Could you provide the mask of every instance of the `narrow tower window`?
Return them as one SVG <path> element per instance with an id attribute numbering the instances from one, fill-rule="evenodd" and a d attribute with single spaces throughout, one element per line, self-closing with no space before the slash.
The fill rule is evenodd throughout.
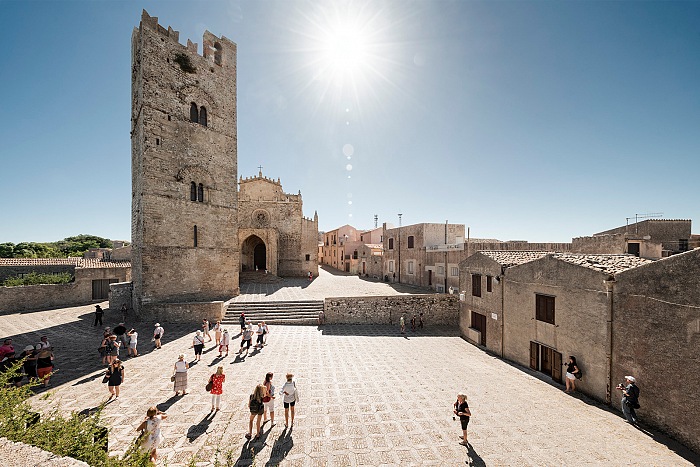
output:
<path id="1" fill-rule="evenodd" d="M 214 61 L 216 65 L 222 65 L 222 47 L 220 43 L 216 42 L 215 42 L 214 46 L 215 48 Z"/>
<path id="2" fill-rule="evenodd" d="M 198 123 L 199 119 L 199 114 L 197 106 L 194 102 L 192 104 L 191 102 L 190 113 L 190 118 L 191 122 L 196 123 Z"/>
<path id="3" fill-rule="evenodd" d="M 203 105 L 200 109 L 199 118 L 199 123 L 203 126 L 207 127 L 207 111 L 206 109 Z"/>
<path id="4" fill-rule="evenodd" d="M 197 201 L 197 186 L 195 182 L 191 182 L 190 189 L 190 200 L 193 201 Z"/>
<path id="5" fill-rule="evenodd" d="M 197 201 L 202 202 L 204 201 L 204 189 L 203 184 L 200 183 L 198 186 L 197 195 Z"/>
<path id="6" fill-rule="evenodd" d="M 198 245 L 198 232 L 197 225 L 194 225 L 193 232 L 193 246 L 196 248 Z"/>

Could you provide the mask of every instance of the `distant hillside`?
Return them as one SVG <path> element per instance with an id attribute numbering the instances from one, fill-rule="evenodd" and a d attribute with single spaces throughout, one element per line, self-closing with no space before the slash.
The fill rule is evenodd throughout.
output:
<path id="1" fill-rule="evenodd" d="M 54 242 L 39 243 L 35 242 L 21 242 L 17 244 L 9 243 L 0 243 L 0 258 L 50 258 L 76 256 L 81 256 L 91 248 L 113 248 L 113 242 L 109 239 L 87 234 L 83 234 L 71 237 Z"/>

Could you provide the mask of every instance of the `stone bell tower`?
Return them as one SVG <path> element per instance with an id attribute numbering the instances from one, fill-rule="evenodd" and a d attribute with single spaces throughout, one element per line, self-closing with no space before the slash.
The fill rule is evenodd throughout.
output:
<path id="1" fill-rule="evenodd" d="M 132 36 L 132 103 L 131 126 L 132 158 L 132 249 L 133 308 L 140 315 L 169 315 L 168 310 L 193 310 L 197 309 L 171 305 L 226 300 L 239 293 L 239 258 L 237 216 L 237 157 L 236 44 L 224 37 L 217 37 L 205 30 L 201 56 L 197 44 L 188 41 L 186 46 L 179 44 L 179 33 L 171 28 L 166 29 L 158 24 L 158 19 L 143 11 L 139 27 L 134 29 Z"/>

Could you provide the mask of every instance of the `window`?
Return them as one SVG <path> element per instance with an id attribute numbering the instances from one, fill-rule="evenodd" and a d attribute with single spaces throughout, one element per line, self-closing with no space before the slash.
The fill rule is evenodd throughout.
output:
<path id="1" fill-rule="evenodd" d="M 193 246 L 196 248 L 198 245 L 198 232 L 197 225 L 194 225 L 193 232 Z"/>
<path id="2" fill-rule="evenodd" d="M 389 271 L 390 272 L 394 272 L 394 262 L 395 261 L 391 260 L 388 265 Z"/>
<path id="3" fill-rule="evenodd" d="M 388 248 L 389 250 L 393 250 L 394 248 L 394 240 L 393 238 L 389 238 L 388 241 Z"/>
<path id="4" fill-rule="evenodd" d="M 190 186 L 190 200 L 193 201 L 197 201 L 197 186 L 195 182 L 193 181 Z"/>
<path id="5" fill-rule="evenodd" d="M 358 259 L 358 251 L 356 250 L 354 250 L 352 257 L 354 259 Z"/>
<path id="6" fill-rule="evenodd" d="M 198 123 L 199 121 L 199 114 L 197 106 L 194 102 L 191 103 L 190 112 L 190 121 L 193 123 Z"/>
<path id="7" fill-rule="evenodd" d="M 479 297 L 481 297 L 481 275 L 479 274 L 472 274 L 472 296 Z"/>
<path id="8" fill-rule="evenodd" d="M 492 292 L 492 276 L 488 275 L 486 277 L 486 288 L 487 292 Z"/>
<path id="9" fill-rule="evenodd" d="M 450 270 L 451 271 L 450 274 L 451 276 L 455 277 L 459 276 L 459 268 L 457 267 L 451 267 Z"/>
<path id="10" fill-rule="evenodd" d="M 363 239 L 363 235 L 360 236 L 360 241 L 363 242 L 364 240 Z"/>
<path id="11" fill-rule="evenodd" d="M 409 261 L 407 265 L 408 273 L 409 274 L 413 275 L 414 273 L 414 263 L 413 261 Z"/>
<path id="12" fill-rule="evenodd" d="M 310 261 L 310 254 L 306 254 L 305 256 L 305 260 L 308 261 Z"/>
<path id="13" fill-rule="evenodd" d="M 207 111 L 206 109 L 203 105 L 200 109 L 199 116 L 199 123 L 203 126 L 207 127 Z"/>
<path id="14" fill-rule="evenodd" d="M 437 269 L 437 275 L 444 275 L 445 271 L 445 270 L 444 266 L 438 266 Z"/>
<path id="15" fill-rule="evenodd" d="M 222 47 L 220 43 L 219 42 L 215 42 L 214 46 L 215 50 L 214 57 L 214 63 L 217 65 L 222 65 Z"/>
<path id="16" fill-rule="evenodd" d="M 408 236 L 407 241 L 408 247 L 406 247 L 410 249 L 414 248 L 414 236 Z"/>
<path id="17" fill-rule="evenodd" d="M 689 249 L 689 243 L 688 239 L 679 239 L 679 251 L 683 251 L 681 252 L 688 251 Z"/>
<path id="18" fill-rule="evenodd" d="M 550 324 L 555 324 L 555 297 L 551 296 L 536 294 L 536 319 Z"/>
<path id="19" fill-rule="evenodd" d="M 199 202 L 203 202 L 204 200 L 204 188 L 202 183 L 198 184 L 197 199 Z"/>

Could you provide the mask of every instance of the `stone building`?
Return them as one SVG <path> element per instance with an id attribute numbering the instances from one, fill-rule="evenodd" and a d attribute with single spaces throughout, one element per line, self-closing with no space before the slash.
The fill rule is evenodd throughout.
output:
<path id="1" fill-rule="evenodd" d="M 305 276 L 310 272 L 316 277 L 318 273 L 318 217 L 315 212 L 313 219 L 303 217 L 302 197 L 300 191 L 297 195 L 284 193 L 279 179 L 275 181 L 264 176 L 261 170 L 257 177 L 240 178 L 239 183 L 238 208 L 238 234 L 241 257 L 240 263 L 242 271 L 251 270 L 266 270 L 272 274 L 283 276 Z"/>
<path id="2" fill-rule="evenodd" d="M 569 354 L 576 356 L 585 378 L 577 383 L 577 389 L 595 398 L 619 408 L 620 394 L 613 389 L 629 373 L 638 378 L 642 394 L 640 401 L 643 422 L 658 426 L 696 449 L 700 448 L 700 423 L 686 408 L 699 404 L 700 366 L 696 355 L 700 342 L 700 249 L 655 261 L 628 255 L 547 254 L 539 258 L 520 262 L 505 252 L 479 252 L 462 263 L 460 321 L 461 330 L 467 339 L 517 363 L 548 375 L 556 382 L 563 382 L 562 366 Z M 494 288 L 488 293 L 489 276 Z"/>
<path id="3" fill-rule="evenodd" d="M 348 224 L 324 233 L 323 240 L 323 253 L 322 260 L 324 264 L 343 271 L 350 272 L 350 257 L 352 253 L 346 252 L 346 242 L 355 245 L 360 242 L 360 231 L 354 227 Z"/>
<path id="4" fill-rule="evenodd" d="M 132 33 L 132 254 L 133 306 L 137 313 L 164 312 L 166 303 L 226 300 L 238 293 L 239 256 L 237 224 L 237 196 L 236 44 L 224 37 L 217 37 L 205 30 L 201 55 L 197 54 L 198 45 L 189 41 L 185 47 L 179 43 L 179 33 L 171 28 L 166 29 L 144 11 L 139 27 Z"/>

